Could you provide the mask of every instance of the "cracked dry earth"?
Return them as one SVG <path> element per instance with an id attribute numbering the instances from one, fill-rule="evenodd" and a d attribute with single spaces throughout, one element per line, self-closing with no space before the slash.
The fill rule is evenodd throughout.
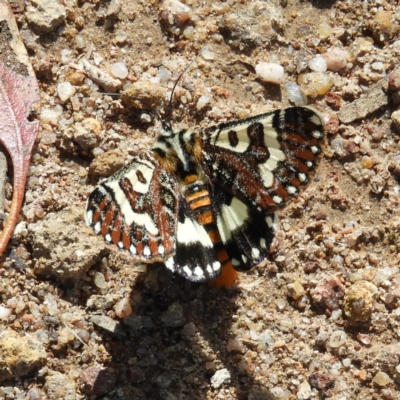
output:
<path id="1" fill-rule="evenodd" d="M 30 0 L 11 3 L 41 89 L 41 130 L 34 150 L 21 217 L 6 253 L 0 259 L 0 399 L 247 399 L 251 400 L 292 399 L 400 399 L 400 144 L 400 73 L 398 67 L 400 51 L 400 5 L 398 1 L 197 0 L 129 1 Z M 174 83 L 188 63 L 201 53 L 179 82 L 174 96 L 172 124 L 199 129 L 224 121 L 250 116 L 295 104 L 309 105 L 320 111 L 326 120 L 327 143 L 322 164 L 308 189 L 280 213 L 280 227 L 264 265 L 242 274 L 235 288 L 218 290 L 173 276 L 160 264 L 145 266 L 108 249 L 83 223 L 84 201 L 100 180 L 118 170 L 138 152 L 148 149 L 161 128 L 153 109 L 164 111 Z M 9 210 L 12 190 L 10 173 L 5 188 L 4 214 Z M 105 93 L 129 91 L 130 96 L 112 96 Z"/>

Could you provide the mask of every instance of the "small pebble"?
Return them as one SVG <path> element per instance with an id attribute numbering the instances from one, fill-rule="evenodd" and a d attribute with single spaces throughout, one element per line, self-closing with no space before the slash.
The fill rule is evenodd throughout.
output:
<path id="1" fill-rule="evenodd" d="M 50 145 L 55 143 L 57 139 L 57 135 L 55 133 L 45 130 L 43 130 L 41 134 L 41 136 L 40 143 L 44 145 Z"/>
<path id="2" fill-rule="evenodd" d="M 71 84 L 70 82 L 61 82 L 63 83 L 59 83 L 57 87 L 57 92 L 60 99 L 62 103 L 66 102 L 67 100 L 75 94 L 76 90 Z"/>
<path id="3" fill-rule="evenodd" d="M 255 69 L 257 76 L 263 81 L 275 84 L 280 84 L 283 82 L 284 74 L 284 69 L 281 65 L 272 63 L 260 62 L 256 65 Z"/>
<path id="4" fill-rule="evenodd" d="M 184 325 L 182 329 L 182 334 L 186 336 L 191 336 L 195 335 L 196 331 L 197 331 L 196 326 L 194 323 L 190 322 L 190 323 Z"/>
<path id="5" fill-rule="evenodd" d="M 85 79 L 85 73 L 84 75 L 83 71 L 77 71 L 69 74 L 67 77 L 68 82 L 69 82 L 73 85 L 79 86 L 83 84 Z"/>
<path id="6" fill-rule="evenodd" d="M 99 272 L 96 272 L 94 278 L 94 283 L 98 288 L 103 289 L 107 288 L 107 283 L 103 274 Z"/>
<path id="7" fill-rule="evenodd" d="M 328 24 L 324 22 L 322 22 L 318 27 L 318 34 L 320 39 L 324 40 L 330 37 L 333 33 L 334 32 L 331 26 Z"/>
<path id="8" fill-rule="evenodd" d="M 73 59 L 73 54 L 71 50 L 69 49 L 62 49 L 61 52 L 61 58 L 60 60 L 62 64 L 67 65 L 71 63 Z"/>
<path id="9" fill-rule="evenodd" d="M 166 327 L 180 327 L 184 325 L 186 321 L 186 318 L 184 314 L 182 306 L 178 303 L 172 303 L 174 304 L 170 305 L 167 311 L 162 317 L 162 319 Z"/>
<path id="10" fill-rule="evenodd" d="M 332 332 L 327 343 L 326 342 L 327 347 L 334 349 L 338 348 L 344 345 L 347 339 L 347 335 L 344 331 L 338 330 L 333 332 Z"/>
<path id="11" fill-rule="evenodd" d="M 215 56 L 213 51 L 212 51 L 207 47 L 206 47 L 202 50 L 201 55 L 205 60 L 210 61 L 214 60 Z"/>
<path id="12" fill-rule="evenodd" d="M 343 306 L 345 314 L 350 321 L 357 321 L 364 322 L 368 321 L 371 317 L 373 308 L 373 299 L 377 294 L 378 290 L 376 286 L 369 282 L 363 280 L 359 280 L 352 285 L 347 291 L 345 295 L 344 300 Z"/>
<path id="13" fill-rule="evenodd" d="M 311 290 L 310 294 L 314 302 L 320 303 L 330 310 L 335 310 L 339 308 L 345 293 L 345 289 L 339 278 L 331 275 L 328 275 L 320 279 L 315 289 Z"/>
<path id="14" fill-rule="evenodd" d="M 380 371 L 374 377 L 372 381 L 376 384 L 381 387 L 385 387 L 386 386 L 392 382 L 392 380 L 389 376 L 389 375 L 384 372 Z"/>
<path id="15" fill-rule="evenodd" d="M 213 97 L 203 95 L 201 96 L 200 96 L 196 105 L 197 110 L 199 111 L 201 110 L 209 104 L 212 98 Z"/>
<path id="16" fill-rule="evenodd" d="M 326 72 L 327 68 L 327 64 L 325 59 L 321 56 L 320 55 L 314 58 L 309 61 L 309 68 L 314 71 L 317 72 Z"/>
<path id="17" fill-rule="evenodd" d="M 322 72 L 312 72 L 308 73 L 300 74 L 298 78 L 298 82 L 300 85 L 303 92 L 308 96 L 315 97 L 319 95 L 323 95 L 330 91 L 334 84 L 334 79 L 327 74 Z"/>
<path id="18" fill-rule="evenodd" d="M 371 337 L 367 334 L 358 333 L 357 336 L 357 340 L 359 340 L 359 342 L 366 346 L 370 346 L 372 342 L 371 339 Z"/>
<path id="19" fill-rule="evenodd" d="M 310 384 L 310 386 L 319 390 L 325 390 L 332 386 L 334 382 L 334 379 L 330 374 L 314 373 L 310 375 L 308 380 Z"/>
<path id="20" fill-rule="evenodd" d="M 392 276 L 393 272 L 391 268 L 389 267 L 383 267 L 385 268 L 380 268 L 376 273 L 375 277 L 373 281 L 374 284 L 379 287 L 380 286 Z"/>
<path id="21" fill-rule="evenodd" d="M 229 352 L 238 353 L 244 353 L 245 349 L 245 347 L 241 341 L 237 339 L 230 339 L 228 343 L 226 347 L 226 348 Z"/>
<path id="22" fill-rule="evenodd" d="M 288 296 L 294 299 L 295 300 L 297 300 L 306 293 L 304 288 L 299 281 L 294 281 L 294 282 L 287 285 Z"/>
<path id="23" fill-rule="evenodd" d="M 133 311 L 128 298 L 125 297 L 115 304 L 114 309 L 114 310 L 116 314 L 119 318 L 125 318 L 132 314 Z"/>
<path id="24" fill-rule="evenodd" d="M 56 371 L 51 371 L 46 377 L 45 389 L 47 394 L 47 399 L 52 399 L 75 400 L 78 396 L 76 389 L 77 389 L 74 381 L 68 376 Z"/>
<path id="25" fill-rule="evenodd" d="M 157 76 L 159 77 L 160 81 L 164 82 L 168 82 L 171 78 L 172 75 L 170 71 L 167 70 L 164 66 L 160 66 Z"/>
<path id="26" fill-rule="evenodd" d="M 300 385 L 297 394 L 297 399 L 300 400 L 306 400 L 310 398 L 311 396 L 311 388 L 310 384 L 307 381 L 303 381 Z"/>
<path id="27" fill-rule="evenodd" d="M 125 156 L 123 152 L 119 149 L 113 149 L 100 154 L 93 160 L 89 166 L 89 175 L 96 176 L 109 176 L 116 172 L 120 169 L 125 165 Z"/>
<path id="28" fill-rule="evenodd" d="M 392 125 L 394 130 L 398 133 L 400 133 L 400 110 L 395 110 L 391 115 Z"/>
<path id="29" fill-rule="evenodd" d="M 126 79 L 128 75 L 129 72 L 126 66 L 123 62 L 119 62 L 112 64 L 110 67 L 110 74 L 115 78 L 122 79 Z"/>
<path id="30" fill-rule="evenodd" d="M 378 72 L 382 72 L 384 69 L 384 64 L 381 62 L 374 62 L 371 64 L 371 68 L 376 71 Z"/>
<path id="31" fill-rule="evenodd" d="M 109 371 L 101 369 L 97 366 L 90 366 L 81 372 L 80 379 L 82 386 L 83 392 L 89 395 L 99 396 L 103 396 L 110 392 L 114 386 L 116 381 L 116 377 Z"/>
<path id="32" fill-rule="evenodd" d="M 335 47 L 326 52 L 321 56 L 325 59 L 327 67 L 328 70 L 336 72 L 344 68 L 347 64 L 347 59 L 348 55 L 347 52 L 339 48 Z"/>
<path id="33" fill-rule="evenodd" d="M 298 106 L 302 106 L 307 105 L 307 97 L 302 91 L 300 87 L 297 83 L 293 82 L 288 82 L 284 84 L 284 85 L 286 89 L 288 98 L 294 105 Z"/>
<path id="34" fill-rule="evenodd" d="M 12 314 L 12 310 L 8 308 L 1 306 L 0 307 L 0 319 L 2 319 L 6 318 Z"/>
<path id="35" fill-rule="evenodd" d="M 400 91 L 400 69 L 395 69 L 389 76 L 389 84 L 388 86 L 389 90 L 394 91 Z"/>
<path id="36" fill-rule="evenodd" d="M 54 126 L 58 125 L 58 123 L 59 119 L 63 112 L 63 111 L 62 107 L 58 105 L 52 109 L 43 109 L 40 114 L 40 120 L 42 124 L 50 124 Z"/>
<path id="37" fill-rule="evenodd" d="M 211 378 L 211 385 L 214 389 L 218 389 L 225 383 L 230 383 L 231 379 L 231 375 L 228 370 L 224 368 L 217 371 L 215 373 Z"/>
<path id="38" fill-rule="evenodd" d="M 394 33 L 396 30 L 396 25 L 393 23 L 392 12 L 382 10 L 377 12 L 374 17 L 372 23 L 372 30 L 375 41 L 376 40 L 379 42 L 383 42 L 392 38 Z"/>

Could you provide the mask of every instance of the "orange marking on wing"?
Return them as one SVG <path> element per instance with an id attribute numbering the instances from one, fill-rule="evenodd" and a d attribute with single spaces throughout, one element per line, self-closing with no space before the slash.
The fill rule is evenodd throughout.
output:
<path id="1" fill-rule="evenodd" d="M 101 214 L 99 210 L 95 210 L 93 213 L 93 224 L 99 221 L 101 217 Z"/>
<path id="2" fill-rule="evenodd" d="M 293 152 L 295 155 L 303 160 L 315 160 L 316 158 L 316 156 L 310 150 L 306 149 L 296 148 Z"/>
<path id="3" fill-rule="evenodd" d="M 116 245 L 119 241 L 121 236 L 121 219 L 117 217 L 114 223 L 114 226 L 111 233 L 112 242 Z"/>
<path id="4" fill-rule="evenodd" d="M 238 277 L 238 273 L 233 267 L 230 261 L 225 264 L 222 267 L 221 273 L 219 277 L 218 278 L 214 280 L 209 282 L 210 285 L 217 288 L 230 287 L 234 285 Z"/>
<path id="5" fill-rule="evenodd" d="M 291 164 L 295 167 L 296 167 L 298 171 L 305 173 L 308 173 L 310 169 L 302 162 L 298 159 L 296 159 L 291 162 Z"/>
<path id="6" fill-rule="evenodd" d="M 302 186 L 301 185 L 300 181 L 296 178 L 294 178 L 290 180 L 291 185 L 292 185 L 296 187 Z"/>
<path id="7" fill-rule="evenodd" d="M 140 255 L 141 257 L 143 250 L 143 244 L 141 241 L 137 242 L 136 247 L 136 248 L 138 255 Z"/>
<path id="8" fill-rule="evenodd" d="M 124 246 L 125 249 L 129 250 L 129 249 L 131 245 L 131 239 L 129 233 L 124 229 L 122 233 L 122 242 Z"/>
<path id="9" fill-rule="evenodd" d="M 285 200 L 288 198 L 288 194 L 284 186 L 280 184 L 279 185 L 275 190 L 275 194 L 279 196 Z"/>
<path id="10" fill-rule="evenodd" d="M 109 234 L 109 228 L 114 217 L 114 213 L 115 215 L 113 208 L 109 208 L 105 214 L 105 217 L 102 223 L 101 229 L 101 233 L 104 237 L 108 232 Z"/>
<path id="11" fill-rule="evenodd" d="M 149 245 L 151 252 L 152 255 L 155 256 L 153 255 L 158 255 L 158 245 L 157 241 L 151 240 L 153 241 L 149 241 Z"/>
<path id="12" fill-rule="evenodd" d="M 103 211 L 108 205 L 109 204 L 106 198 L 102 198 L 104 199 L 98 204 L 98 209 L 101 211 Z"/>

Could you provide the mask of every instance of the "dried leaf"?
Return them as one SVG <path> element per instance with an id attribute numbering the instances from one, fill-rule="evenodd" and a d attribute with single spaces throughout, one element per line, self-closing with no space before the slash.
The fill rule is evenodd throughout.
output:
<path id="1" fill-rule="evenodd" d="M 19 37 L 17 26 L 13 15 L 7 1 L 0 0 L 0 140 L 10 155 L 14 167 L 13 197 L 9 215 L 0 238 L 0 255 L 3 253 L 14 230 L 23 200 L 25 184 L 31 156 L 33 145 L 37 136 L 39 125 L 38 121 L 33 122 L 29 121 L 30 116 L 33 111 L 38 111 L 39 97 L 39 89 L 25 49 Z"/>

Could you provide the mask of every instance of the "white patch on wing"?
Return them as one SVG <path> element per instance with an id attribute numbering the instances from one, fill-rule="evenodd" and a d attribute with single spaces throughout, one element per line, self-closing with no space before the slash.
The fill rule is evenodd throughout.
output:
<path id="1" fill-rule="evenodd" d="M 268 167 L 268 165 L 265 165 L 269 162 L 267 161 L 268 162 L 264 164 L 260 164 L 259 167 L 260 176 L 264 185 L 264 186 L 268 188 L 273 186 L 274 180 L 274 175 Z"/>
<path id="2" fill-rule="evenodd" d="M 231 203 L 229 206 L 224 204 L 221 208 L 221 214 L 217 218 L 217 224 L 221 237 L 223 243 L 225 243 L 232 237 L 231 232 L 233 232 L 237 229 L 244 225 L 249 216 L 248 211 L 248 207 L 242 202 L 236 198 L 233 198 Z"/>
<path id="3" fill-rule="evenodd" d="M 261 238 L 260 241 L 260 247 L 264 249 L 266 249 L 267 245 L 266 247 L 266 240 L 263 238 Z"/>
<path id="4" fill-rule="evenodd" d="M 129 249 L 131 254 L 134 255 L 138 254 L 137 253 L 136 247 L 132 244 L 131 244 Z"/>
<path id="5" fill-rule="evenodd" d="M 240 265 L 240 261 L 235 258 L 232 258 L 231 260 L 231 264 L 235 267 L 239 266 Z"/>
<path id="6" fill-rule="evenodd" d="M 175 270 L 175 265 L 173 257 L 171 257 L 167 259 L 164 263 L 167 268 L 171 271 L 174 272 Z"/>
<path id="7" fill-rule="evenodd" d="M 283 201 L 283 200 L 280 196 L 276 195 L 274 196 L 273 197 L 273 202 L 274 200 L 275 204 L 279 204 L 278 205 L 282 203 Z"/>
<path id="8" fill-rule="evenodd" d="M 315 130 L 317 131 L 313 131 L 312 134 L 312 136 L 317 139 L 319 139 L 323 137 L 323 136 L 322 132 Z"/>
<path id="9" fill-rule="evenodd" d="M 182 268 L 184 272 L 187 276 L 192 276 L 193 274 L 191 269 L 186 265 Z"/>
<path id="10" fill-rule="evenodd" d="M 214 271 L 218 271 L 219 270 L 221 266 L 220 262 L 216 261 L 214 263 L 213 261 L 212 267 Z"/>
<path id="11" fill-rule="evenodd" d="M 311 122 L 319 126 L 322 126 L 321 117 L 316 114 L 314 114 L 310 119 Z M 314 110 L 311 111 L 315 112 Z"/>
<path id="12" fill-rule="evenodd" d="M 270 158 L 274 158 L 273 159 L 278 161 L 282 161 L 286 159 L 286 157 L 283 151 L 279 147 L 268 147 L 269 152 L 270 154 Z"/>
<path id="13" fill-rule="evenodd" d="M 299 172 L 298 177 L 300 181 L 301 182 L 305 182 L 307 179 L 307 175 L 304 173 L 300 173 Z"/>
<path id="14" fill-rule="evenodd" d="M 87 226 L 90 226 L 92 224 L 93 218 L 93 214 L 92 210 L 87 210 L 84 215 L 85 219 L 85 222 Z M 88 204 L 87 203 L 86 206 L 86 210 L 88 206 Z"/>
<path id="15" fill-rule="evenodd" d="M 143 251 L 143 255 L 147 257 L 149 257 L 151 254 L 150 248 L 148 246 L 144 246 Z"/>
<path id="16" fill-rule="evenodd" d="M 276 233 L 279 228 L 279 217 L 277 212 L 274 213 L 274 214 L 266 216 L 265 220 L 269 228 L 271 228 Z"/>
<path id="17" fill-rule="evenodd" d="M 255 248 L 252 248 L 251 253 L 253 258 L 255 259 L 259 257 L 260 253 L 259 249 Z"/>
<path id="18" fill-rule="evenodd" d="M 110 180 L 103 184 L 113 191 L 117 203 L 125 219 L 126 225 L 138 225 L 144 227 L 150 235 L 156 236 L 159 232 L 157 227 L 150 215 L 143 213 L 136 213 L 132 210 L 131 206 L 119 185 L 119 180 Z M 147 185 L 147 190 L 142 193 L 146 193 L 152 177 L 153 170 L 151 170 L 144 165 L 141 171 L 148 183 L 142 184 L 137 180 L 136 171 L 138 169 L 133 169 L 124 176 L 130 180 L 135 191 L 138 188 L 143 189 L 143 187 Z"/>
<path id="19" fill-rule="evenodd" d="M 249 145 L 250 141 L 247 133 L 247 129 L 249 125 L 248 123 L 246 124 L 238 125 L 231 128 L 227 128 L 223 130 L 218 137 L 218 140 L 214 142 L 215 145 L 221 147 L 237 152 L 241 153 L 246 151 Z M 238 144 L 234 147 L 232 147 L 229 141 L 229 137 L 228 135 L 231 130 L 235 131 L 238 139 Z"/>
<path id="20" fill-rule="evenodd" d="M 288 187 L 286 188 L 289 195 L 292 195 L 298 192 L 297 188 L 293 186 L 289 185 L 290 186 L 286 186 Z"/>
<path id="21" fill-rule="evenodd" d="M 318 146 L 311 146 L 311 150 L 313 154 L 317 154 L 320 150 Z"/>
<path id="22" fill-rule="evenodd" d="M 196 266 L 193 272 L 193 274 L 197 276 L 198 277 L 205 275 L 204 274 L 202 268 L 200 266 Z"/>
<path id="23" fill-rule="evenodd" d="M 182 244 L 188 245 L 200 242 L 203 247 L 213 247 L 211 240 L 203 226 L 193 219 L 185 218 L 184 223 L 178 222 L 177 231 L 177 241 Z"/>
<path id="24" fill-rule="evenodd" d="M 101 225 L 99 221 L 93 226 L 95 227 L 93 227 L 96 234 L 99 234 L 101 230 Z"/>
<path id="25" fill-rule="evenodd" d="M 165 250 L 162 244 L 160 244 L 158 248 L 158 252 L 160 255 L 164 255 L 165 254 Z"/>
<path id="26" fill-rule="evenodd" d="M 106 234 L 104 238 L 106 241 L 107 242 L 111 242 L 112 239 L 110 234 L 108 234 L 110 233 Z"/>
<path id="27" fill-rule="evenodd" d="M 136 192 L 144 194 L 148 192 L 150 183 L 152 179 L 154 171 L 154 165 L 151 169 L 148 165 L 139 164 L 139 165 L 129 171 L 125 175 L 126 178 L 130 180 L 133 188 Z M 143 183 L 139 181 L 137 175 L 137 171 L 140 171 L 143 175 L 145 182 Z"/>

